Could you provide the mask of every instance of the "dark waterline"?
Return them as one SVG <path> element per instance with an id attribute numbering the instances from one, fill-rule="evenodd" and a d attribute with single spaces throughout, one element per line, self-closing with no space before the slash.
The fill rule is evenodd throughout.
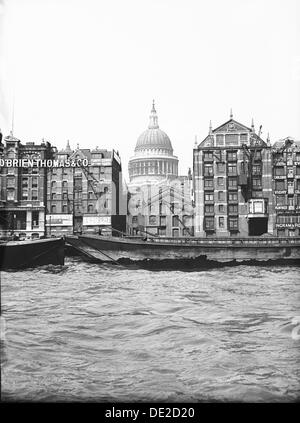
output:
<path id="1" fill-rule="evenodd" d="M 1 272 L 1 304 L 6 323 L 6 336 L 1 348 L 2 401 L 169 401 L 173 402 L 192 401 L 297 401 L 300 396 L 299 351 L 300 341 L 292 338 L 292 318 L 299 315 L 300 294 L 299 266 L 239 265 L 207 269 L 143 269 L 138 266 L 108 265 L 84 262 L 77 258 L 67 258 L 65 266 L 48 266 L 15 272 Z"/>

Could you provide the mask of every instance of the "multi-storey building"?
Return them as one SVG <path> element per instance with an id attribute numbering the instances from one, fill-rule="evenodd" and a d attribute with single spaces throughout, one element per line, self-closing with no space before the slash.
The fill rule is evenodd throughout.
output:
<path id="1" fill-rule="evenodd" d="M 255 133 L 253 122 L 250 128 L 234 120 L 231 113 L 229 120 L 215 129 L 210 126 L 208 135 L 200 144 L 195 146 L 193 153 L 195 214 L 195 234 L 200 237 L 215 236 L 242 236 L 261 235 L 265 233 L 273 234 L 274 222 L 272 187 L 272 160 L 271 147 L 269 141 L 265 142 L 261 139 L 260 135 Z"/>
<path id="2" fill-rule="evenodd" d="M 276 216 L 275 233 L 279 236 L 300 236 L 300 224 L 300 142 L 289 137 L 282 140 L 275 142 L 272 149 L 273 155 L 273 186 L 275 210 Z"/>
<path id="3" fill-rule="evenodd" d="M 20 165 L 20 161 L 27 163 L 31 161 L 35 163 L 39 160 L 45 161 L 53 157 L 54 150 L 49 142 L 42 142 L 39 146 L 32 142 L 23 143 L 11 134 L 4 139 L 4 146 L 1 147 L 3 164 L 0 168 L 1 175 L 0 180 L 1 187 L 0 216 L 0 236 L 5 237 L 12 233 L 21 237 L 40 237 L 45 235 L 45 217 L 47 174 L 46 166 L 40 166 L 36 165 L 32 166 Z"/>
<path id="4" fill-rule="evenodd" d="M 129 172 L 130 182 L 128 186 L 129 191 L 128 214 L 128 232 L 134 235 L 145 232 L 149 234 L 172 237 L 193 235 L 193 211 L 191 194 L 192 186 L 191 174 L 187 176 L 178 176 L 178 158 L 174 156 L 172 144 L 168 135 L 159 128 L 157 113 L 153 102 L 148 129 L 141 134 L 137 141 L 134 155 L 129 162 Z"/>
<path id="5" fill-rule="evenodd" d="M 47 193 L 47 219 L 46 226 L 48 235 L 88 232 L 111 234 L 112 228 L 122 231 L 126 231 L 126 212 L 121 216 L 122 182 L 121 161 L 118 153 L 114 150 L 110 151 L 97 148 L 93 150 L 76 148 L 73 152 L 68 143 L 65 150 L 57 152 L 55 159 L 62 163 L 79 163 L 87 163 L 87 165 L 65 166 L 49 169 Z"/>
<path id="6" fill-rule="evenodd" d="M 5 206 L 5 196 L 4 179 L 2 169 L 3 168 L 1 164 L 0 167 L 0 208 Z M 2 142 L 3 136 L 0 130 L 0 160 L 2 160 L 4 156 L 4 146 Z M 0 220 L 0 224 L 1 226 L 1 222 Z"/>

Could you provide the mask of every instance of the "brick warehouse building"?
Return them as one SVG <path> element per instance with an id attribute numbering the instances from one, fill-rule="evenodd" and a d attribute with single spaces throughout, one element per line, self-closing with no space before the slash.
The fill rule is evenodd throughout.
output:
<path id="1" fill-rule="evenodd" d="M 289 137 L 282 140 L 275 142 L 272 149 L 273 155 L 273 186 L 275 210 L 276 221 L 275 228 L 276 235 L 281 236 L 300 236 L 300 141 L 296 141 Z"/>
<path id="2" fill-rule="evenodd" d="M 47 172 L 46 167 L 24 167 L 0 166 L 0 237 L 6 237 L 12 232 L 23 237 L 39 237 L 44 236 L 45 230 Z M 0 145 L 3 160 L 23 160 L 46 160 L 52 158 L 55 150 L 49 142 L 43 142 L 38 145 L 32 142 L 23 143 L 11 134 L 4 139 L 4 144 Z"/>
<path id="3" fill-rule="evenodd" d="M 78 145 L 74 151 L 70 149 L 69 142 L 65 150 L 58 151 L 55 157 L 58 161 L 87 160 L 89 166 L 52 168 L 48 170 L 47 201 L 47 218 L 46 223 L 47 235 L 56 235 L 85 232 L 111 234 L 112 228 L 122 231 L 126 231 L 126 213 L 121 215 L 122 190 L 121 161 L 117 152 L 97 148 L 92 150 L 88 149 L 80 149 Z"/>
<path id="4" fill-rule="evenodd" d="M 195 213 L 195 235 L 200 237 L 215 236 L 242 236 L 261 235 L 266 233 L 273 234 L 274 226 L 274 213 L 272 189 L 272 153 L 269 141 L 265 142 L 261 139 L 260 134 L 256 134 L 253 123 L 250 128 L 234 120 L 231 113 L 229 120 L 214 130 L 210 124 L 209 134 L 200 144 L 195 146 L 193 153 Z"/>

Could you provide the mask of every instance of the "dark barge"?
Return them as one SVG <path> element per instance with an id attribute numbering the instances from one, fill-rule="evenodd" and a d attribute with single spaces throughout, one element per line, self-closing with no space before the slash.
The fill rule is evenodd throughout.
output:
<path id="1" fill-rule="evenodd" d="M 14 241 L 5 241 L 0 243 L 0 270 L 11 269 L 19 269 L 43 265 L 53 264 L 54 265 L 64 265 L 64 256 L 65 258 L 64 247 L 65 243 L 64 238 L 60 238 L 38 239 L 34 240 Z"/>

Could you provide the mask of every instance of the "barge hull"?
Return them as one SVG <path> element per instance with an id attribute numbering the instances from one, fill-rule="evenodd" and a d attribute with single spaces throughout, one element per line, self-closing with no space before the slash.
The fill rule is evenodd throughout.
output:
<path id="1" fill-rule="evenodd" d="M 11 269 L 18 269 L 50 264 L 57 265 L 64 265 L 64 238 L 50 238 L 48 239 L 41 239 L 29 241 L 11 241 L 0 244 L 0 270 Z"/>
<path id="2" fill-rule="evenodd" d="M 93 235 L 84 235 L 76 237 L 68 237 L 67 240 L 73 246 L 88 250 L 90 254 L 102 261 L 117 261 L 121 259 L 128 259 L 136 261 L 147 260 L 154 260 L 158 261 L 167 260 L 197 259 L 199 258 L 215 262 L 248 261 L 291 260 L 300 262 L 300 239 L 295 239 L 291 242 L 285 242 L 279 239 L 241 239 L 227 240 L 191 239 L 178 241 L 174 240 L 165 241 L 164 239 L 152 241 L 135 240 L 123 238 L 110 238 Z"/>

